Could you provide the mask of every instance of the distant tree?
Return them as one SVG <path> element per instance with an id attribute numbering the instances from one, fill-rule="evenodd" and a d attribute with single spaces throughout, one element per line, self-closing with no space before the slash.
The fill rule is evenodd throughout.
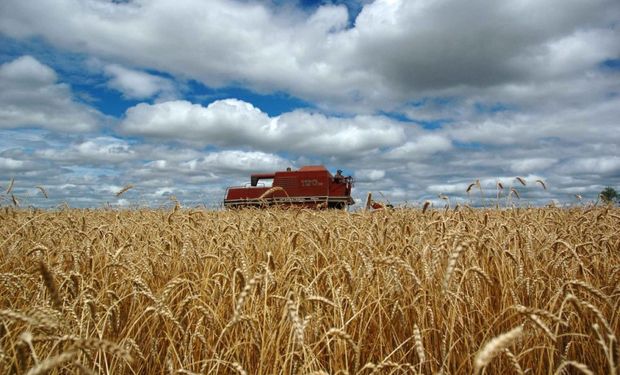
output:
<path id="1" fill-rule="evenodd" d="M 600 196 L 601 200 L 605 203 L 610 204 L 608 203 L 612 203 L 615 201 L 619 198 L 619 196 L 617 192 L 614 188 L 610 187 L 606 187 L 605 189 L 601 191 Z"/>

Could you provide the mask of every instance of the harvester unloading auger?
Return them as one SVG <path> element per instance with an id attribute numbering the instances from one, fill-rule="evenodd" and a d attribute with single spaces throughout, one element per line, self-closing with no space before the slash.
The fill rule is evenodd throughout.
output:
<path id="1" fill-rule="evenodd" d="M 255 207 L 261 207 L 274 205 L 293 206 L 308 208 L 330 208 L 343 209 L 355 203 L 351 196 L 351 191 L 353 184 L 352 176 L 343 176 L 340 170 L 333 176 L 323 165 L 319 166 L 305 166 L 296 171 L 289 168 L 285 171 L 278 171 L 274 173 L 251 174 L 250 186 L 238 187 L 228 187 L 224 201 L 224 206 L 228 208 Z M 259 186 L 259 180 L 274 179 L 271 187 Z"/>

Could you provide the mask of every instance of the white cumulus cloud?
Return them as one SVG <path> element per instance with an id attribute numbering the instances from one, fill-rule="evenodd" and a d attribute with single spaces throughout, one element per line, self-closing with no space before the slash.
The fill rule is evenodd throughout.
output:
<path id="1" fill-rule="evenodd" d="M 355 178 L 356 182 L 373 182 L 381 180 L 385 177 L 385 170 L 367 169 L 360 169 L 355 172 Z"/>
<path id="2" fill-rule="evenodd" d="M 388 152 L 387 156 L 396 159 L 410 159 L 421 158 L 440 152 L 444 152 L 452 149 L 452 141 L 445 136 L 437 134 L 426 134 L 418 137 L 414 137 L 414 139 Z"/>
<path id="3" fill-rule="evenodd" d="M 275 117 L 271 117 L 249 103 L 234 99 L 214 101 L 206 107 L 185 101 L 173 101 L 154 104 L 140 104 L 127 110 L 127 114 L 120 127 L 121 131 L 128 134 L 183 140 L 204 145 L 233 146 L 249 146 L 268 151 L 289 151 L 295 153 L 313 153 L 325 155 L 342 155 L 367 151 L 400 144 L 405 136 L 402 127 L 384 117 L 376 116 L 358 116 L 351 118 L 328 117 L 321 114 L 302 111 L 291 112 Z"/>
<path id="4" fill-rule="evenodd" d="M 248 152 L 232 150 L 223 151 L 210 153 L 201 158 L 187 161 L 180 164 L 181 169 L 188 169 L 192 171 L 209 172 L 216 172 L 235 173 L 242 172 L 247 173 L 259 171 L 271 171 L 282 170 L 291 165 L 289 161 L 277 155 L 254 151 Z"/>
<path id="5" fill-rule="evenodd" d="M 96 129 L 103 116 L 97 111 L 74 100 L 70 88 L 65 84 L 57 83 L 57 76 L 54 70 L 30 56 L 23 56 L 0 66 L 0 128 L 37 127 L 65 131 L 75 131 L 82 132 Z"/>
<path id="6" fill-rule="evenodd" d="M 548 168 L 557 162 L 557 159 L 553 158 L 526 158 L 522 159 L 511 161 L 510 165 L 512 170 L 516 173 L 528 173 L 536 171 L 540 171 Z"/>
<path id="7" fill-rule="evenodd" d="M 11 158 L 0 157 L 0 170 L 7 171 L 13 171 L 20 170 L 23 166 L 24 168 L 24 162 L 20 160 L 16 160 Z"/>
<path id="8" fill-rule="evenodd" d="M 269 6 L 260 1 L 202 0 L 119 2 L 57 0 L 39 0 L 36 4 L 18 0 L 5 0 L 0 5 L 0 32 L 15 38 L 41 37 L 61 47 L 111 60 L 130 61 L 133 65 L 195 79 L 213 87 L 218 87 L 241 82 L 246 86 L 262 92 L 284 91 L 330 108 L 369 109 L 388 108 L 416 97 L 422 98 L 448 90 L 469 89 L 491 89 L 516 83 L 536 82 L 539 89 L 561 76 L 578 74 L 595 68 L 603 60 L 616 58 L 620 52 L 620 32 L 610 26 L 620 18 L 620 4 L 614 0 L 580 0 L 504 1 L 479 0 L 464 2 L 457 0 L 435 1 L 375 1 L 365 5 L 349 28 L 346 7 L 323 4 L 307 15 L 291 6 Z M 152 90 L 145 87 L 145 91 L 134 93 L 143 95 Z"/>
<path id="9" fill-rule="evenodd" d="M 104 70 L 107 75 L 111 77 L 108 86 L 121 92 L 126 98 L 133 99 L 146 99 L 154 96 L 171 97 L 175 95 L 175 88 L 173 83 L 168 79 L 133 69 L 129 69 L 120 65 L 114 64 L 106 65 Z"/>
<path id="10" fill-rule="evenodd" d="M 83 140 L 61 148 L 46 148 L 38 150 L 34 153 L 39 157 L 43 157 L 49 160 L 55 160 L 61 162 L 71 162 L 92 163 L 104 165 L 112 163 L 118 163 L 135 159 L 138 155 L 128 142 L 114 137 L 94 137 L 87 140 Z"/>

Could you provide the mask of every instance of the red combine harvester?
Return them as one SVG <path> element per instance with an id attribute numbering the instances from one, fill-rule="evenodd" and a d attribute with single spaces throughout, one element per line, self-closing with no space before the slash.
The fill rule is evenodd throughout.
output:
<path id="1" fill-rule="evenodd" d="M 279 171 L 274 173 L 258 174 L 252 174 L 250 186 L 238 187 L 228 187 L 224 201 L 224 206 L 228 208 L 257 207 L 276 205 L 293 206 L 309 208 L 332 208 L 343 209 L 350 205 L 354 204 L 354 200 L 350 197 L 353 183 L 352 176 L 344 177 L 340 169 L 334 177 L 325 167 L 321 166 L 305 166 L 296 171 L 289 168 L 285 171 Z M 258 181 L 273 178 L 272 187 L 258 186 Z"/>

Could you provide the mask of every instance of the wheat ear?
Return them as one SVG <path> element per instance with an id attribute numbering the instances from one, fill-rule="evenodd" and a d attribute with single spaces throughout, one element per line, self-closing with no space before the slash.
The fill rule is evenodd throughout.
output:
<path id="1" fill-rule="evenodd" d="M 476 356 L 474 362 L 474 373 L 479 374 L 481 370 L 489 364 L 501 351 L 509 346 L 523 334 L 523 326 L 519 326 L 492 339 L 485 344 Z"/>
<path id="2" fill-rule="evenodd" d="M 30 369 L 25 375 L 34 375 L 45 374 L 50 370 L 57 367 L 62 364 L 66 362 L 72 361 L 78 356 L 79 352 L 77 351 L 72 351 L 68 352 L 65 352 L 57 356 L 52 357 L 45 360 Z"/>
<path id="3" fill-rule="evenodd" d="M 556 375 L 563 374 L 566 367 L 571 366 L 577 369 L 584 374 L 589 375 L 594 375 L 594 372 L 589 369 L 588 366 L 582 363 L 575 361 L 565 361 L 561 363 L 561 364 L 556 370 L 553 375 Z"/>
<path id="4" fill-rule="evenodd" d="M 50 295 L 53 305 L 56 310 L 61 311 L 62 305 L 62 301 L 59 295 L 57 286 L 53 276 L 46 263 L 42 261 L 39 262 L 40 272 L 42 276 L 43 281 Z"/>

